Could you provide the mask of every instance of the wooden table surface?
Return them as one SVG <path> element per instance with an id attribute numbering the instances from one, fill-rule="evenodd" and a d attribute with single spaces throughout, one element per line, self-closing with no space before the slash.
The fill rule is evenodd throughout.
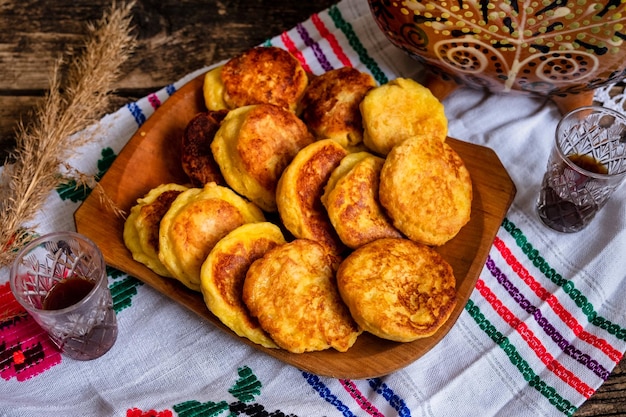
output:
<path id="1" fill-rule="evenodd" d="M 137 0 L 134 10 L 133 17 L 139 44 L 133 56 L 122 69 L 123 75 L 117 84 L 111 110 L 142 97 L 167 85 L 194 70 L 232 56 L 304 21 L 312 14 L 330 6 L 335 0 L 298 1 L 276 0 L 228 0 L 224 1 L 176 0 L 151 1 Z M 98 20 L 111 1 L 99 0 L 57 0 L 53 2 L 45 0 L 0 1 L 0 165 L 14 143 L 16 126 L 19 120 L 28 121 L 28 113 L 48 88 L 50 70 L 55 60 L 69 47 L 81 45 L 85 31 L 84 22 Z M 624 358 L 601 388 L 579 409 L 575 416 L 626 416 L 626 360 Z"/>

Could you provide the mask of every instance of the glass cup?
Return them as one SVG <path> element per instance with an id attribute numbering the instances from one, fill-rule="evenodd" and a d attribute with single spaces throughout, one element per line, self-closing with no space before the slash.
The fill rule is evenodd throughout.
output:
<path id="1" fill-rule="evenodd" d="M 98 247 L 86 237 L 74 232 L 58 232 L 39 237 L 31 242 L 19 251 L 10 271 L 10 285 L 15 298 L 47 333 L 64 355 L 79 360 L 90 360 L 102 356 L 113 346 L 117 337 L 117 321 L 109 288 L 104 259 Z"/>
<path id="2" fill-rule="evenodd" d="M 599 106 L 586 106 L 572 111 L 565 115 L 557 125 L 554 145 L 548 160 L 547 170 L 544 175 L 537 204 L 537 213 L 544 224 L 557 231 L 570 233 L 579 231 L 586 227 L 626 177 L 626 117 L 618 112 Z"/>

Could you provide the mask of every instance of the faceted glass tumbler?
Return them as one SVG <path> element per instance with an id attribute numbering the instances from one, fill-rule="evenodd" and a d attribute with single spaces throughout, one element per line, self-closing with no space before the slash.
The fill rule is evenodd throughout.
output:
<path id="1" fill-rule="evenodd" d="M 10 285 L 15 298 L 47 333 L 64 355 L 79 360 L 88 360 L 100 357 L 113 346 L 117 338 L 117 322 L 107 278 L 105 262 L 99 248 L 87 238 L 75 232 L 56 232 L 37 238 L 20 250 L 11 268 Z M 51 309 L 46 304 L 47 298 L 56 286 L 62 283 L 64 287 L 57 287 L 55 298 L 70 297 L 72 292 L 68 288 L 69 280 L 78 281 L 83 284 L 84 295 L 79 294 L 80 298 L 61 308 Z"/>
<path id="2" fill-rule="evenodd" d="M 537 211 L 540 218 L 550 228 L 562 232 L 577 232 L 586 227 L 609 199 L 615 190 L 626 177 L 626 117 L 618 112 L 599 106 L 586 106 L 575 110 L 565 115 L 557 126 L 554 145 L 549 158 L 537 203 Z"/>

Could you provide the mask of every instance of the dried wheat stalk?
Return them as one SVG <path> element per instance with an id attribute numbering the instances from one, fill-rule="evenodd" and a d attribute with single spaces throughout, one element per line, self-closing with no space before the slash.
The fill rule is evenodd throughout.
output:
<path id="1" fill-rule="evenodd" d="M 5 166 L 1 180 L 3 197 L 0 201 L 0 267 L 10 264 L 14 258 L 16 250 L 28 241 L 34 230 L 25 226 L 41 208 L 51 191 L 68 180 L 68 172 L 62 164 L 72 155 L 73 150 L 90 140 L 90 136 L 76 134 L 98 120 L 106 110 L 113 84 L 120 74 L 120 67 L 129 57 L 135 45 L 135 39 L 131 34 L 131 12 L 134 2 L 119 5 L 114 2 L 98 23 L 87 25 L 87 34 L 85 46 L 78 55 L 72 53 L 57 62 L 52 71 L 50 90 L 37 108 L 29 125 L 20 124 L 17 131 L 16 146 L 13 157 L 16 163 Z M 67 71 L 62 74 L 61 67 L 67 67 Z"/>

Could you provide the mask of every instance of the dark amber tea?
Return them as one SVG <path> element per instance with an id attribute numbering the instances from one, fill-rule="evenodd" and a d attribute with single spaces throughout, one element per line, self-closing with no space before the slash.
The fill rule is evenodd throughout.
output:
<path id="1" fill-rule="evenodd" d="M 543 223 L 555 230 L 563 232 L 577 232 L 586 227 L 607 202 L 615 190 L 626 177 L 626 117 L 619 112 L 600 106 L 582 106 L 563 116 L 557 125 L 553 145 L 548 158 L 547 170 L 544 176 L 536 206 L 537 212 Z"/>
<path id="2" fill-rule="evenodd" d="M 57 310 L 66 308 L 77 303 L 87 296 L 94 287 L 95 283 L 84 278 L 80 277 L 70 277 L 55 284 L 45 297 L 43 300 L 42 308 L 46 310 Z"/>
<path id="3" fill-rule="evenodd" d="M 93 242 L 78 233 L 67 231 L 47 234 L 31 241 L 21 249 L 11 269 L 11 288 L 17 300 L 35 320 L 48 334 L 51 340 L 65 356 L 78 360 L 90 360 L 100 357 L 110 349 L 116 341 L 118 329 L 113 300 L 108 284 L 105 262 L 101 252 Z"/>
<path id="4" fill-rule="evenodd" d="M 551 171 L 544 176 L 538 209 L 538 213 L 543 222 L 553 229 L 564 232 L 574 232 L 582 229 L 592 220 L 599 207 L 592 195 L 591 191 L 588 187 L 589 178 L 582 173 L 575 172 L 564 161 L 558 168 Z M 606 166 L 590 155 L 573 154 L 566 157 L 579 167 L 586 171 L 598 174 L 607 174 L 608 170 Z M 568 182 L 572 183 L 568 186 L 562 185 Z M 552 184 L 560 184 L 556 187 Z"/>
<path id="5" fill-rule="evenodd" d="M 588 155 L 583 155 L 575 154 L 573 155 L 569 155 L 568 159 L 581 168 L 587 171 L 595 173 L 604 175 L 608 174 L 608 170 L 606 166 L 592 156 Z"/>

